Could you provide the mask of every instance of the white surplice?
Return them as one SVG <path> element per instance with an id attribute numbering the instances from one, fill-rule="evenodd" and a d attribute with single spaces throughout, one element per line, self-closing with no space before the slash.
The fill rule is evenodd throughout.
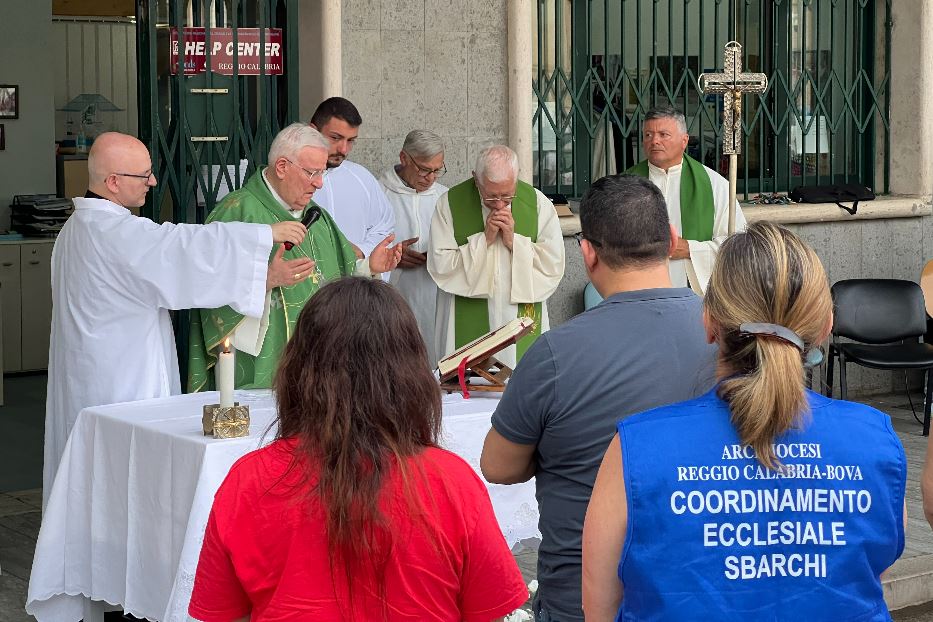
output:
<path id="1" fill-rule="evenodd" d="M 246 316 L 261 317 L 264 311 L 268 262 L 273 243 L 270 226 L 244 223 L 216 223 L 205 226 L 167 223 L 159 225 L 107 200 L 75 198 L 75 210 L 56 240 L 52 256 L 52 314 L 43 477 L 43 506 L 47 501 L 69 434 L 80 411 L 85 407 L 180 394 L 178 363 L 169 309 L 214 308 L 229 304 Z"/>
<path id="2" fill-rule="evenodd" d="M 431 245 L 428 254 L 428 270 L 439 288 L 436 315 L 436 338 L 437 360 L 455 350 L 454 321 L 455 295 L 488 299 L 489 327 L 493 330 L 516 318 L 519 304 L 542 302 L 542 333 L 549 328 L 546 300 L 556 289 L 564 273 L 564 246 L 562 234 L 554 206 L 540 191 L 536 190 L 538 221 L 537 241 L 533 243 L 529 237 L 515 234 L 511 253 L 498 235 L 492 245 L 487 245 L 484 231 L 468 236 L 466 245 L 458 246 L 455 239 L 447 192 L 440 196 L 431 224 Z M 497 354 L 497 358 L 510 367 L 515 367 L 515 345 Z M 484 222 L 491 211 L 480 203 Z"/>
<path id="3" fill-rule="evenodd" d="M 713 239 L 709 241 L 688 240 L 690 259 L 670 261 L 669 266 L 671 280 L 674 287 L 688 287 L 688 277 L 690 284 L 699 288 L 701 294 L 705 292 L 720 245 L 728 235 L 728 214 L 729 182 L 712 169 L 704 166 L 711 183 L 714 205 Z M 665 171 L 648 162 L 649 178 L 661 191 L 666 201 L 669 218 L 678 233 L 682 233 L 680 203 L 680 196 L 682 164 L 674 166 Z M 743 231 L 746 227 L 746 221 L 738 201 L 736 202 L 735 231 Z"/>
<path id="4" fill-rule="evenodd" d="M 314 193 L 314 201 L 328 211 L 345 237 L 359 248 L 367 258 L 376 246 L 394 230 L 394 212 L 377 180 L 364 166 L 345 159 L 338 167 L 330 169 L 325 178 L 323 187 Z"/>
<path id="5" fill-rule="evenodd" d="M 417 237 L 418 241 L 409 247 L 416 252 L 428 252 L 429 246 L 431 221 L 438 199 L 448 188 L 436 182 L 424 192 L 419 192 L 405 184 L 393 167 L 389 167 L 378 179 L 394 211 L 396 240 L 401 241 Z M 399 291 L 412 308 L 430 357 L 435 356 L 435 317 L 437 294 L 437 286 L 425 267 L 408 269 L 396 269 L 391 274 L 390 281 Z"/>

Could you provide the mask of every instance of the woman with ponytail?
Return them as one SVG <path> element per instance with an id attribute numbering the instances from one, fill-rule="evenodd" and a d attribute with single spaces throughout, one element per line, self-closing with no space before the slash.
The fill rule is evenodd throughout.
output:
<path id="1" fill-rule="evenodd" d="M 202 549 L 188 613 L 204 622 L 265 621 L 379 622 L 384 621 L 491 621 L 523 605 L 528 595 L 518 567 L 500 531 L 484 484 L 467 462 L 437 446 L 441 425 L 441 397 L 413 313 L 395 289 L 379 280 L 347 277 L 324 286 L 304 307 L 282 358 L 274 384 L 278 416 L 277 440 L 237 461 L 216 494 Z"/>
<path id="2" fill-rule="evenodd" d="M 829 399 L 805 389 L 806 369 L 821 362 L 819 347 L 832 328 L 832 302 L 825 273 L 815 253 L 790 231 L 774 224 L 758 223 L 724 241 L 707 291 L 704 318 L 709 341 L 719 344 L 719 385 L 702 397 L 638 414 L 619 423 L 596 480 L 585 522 L 583 540 L 583 603 L 587 621 L 634 620 L 808 620 L 889 621 L 879 575 L 897 559 L 904 547 L 906 456 L 887 415 L 865 405 Z"/>

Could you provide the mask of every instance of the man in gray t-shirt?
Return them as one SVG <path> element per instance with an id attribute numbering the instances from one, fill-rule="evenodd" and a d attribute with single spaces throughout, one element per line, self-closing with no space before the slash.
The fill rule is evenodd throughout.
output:
<path id="1" fill-rule="evenodd" d="M 516 483 L 535 477 L 542 538 L 538 559 L 539 590 L 535 600 L 536 619 L 542 622 L 582 621 L 581 588 L 581 542 L 584 517 L 598 468 L 620 418 L 652 408 L 692 398 L 714 386 L 716 348 L 708 344 L 702 322 L 702 302 L 690 289 L 672 288 L 667 265 L 678 238 L 670 226 L 663 198 L 655 186 L 642 178 L 619 174 L 596 181 L 581 201 L 581 250 L 590 280 L 605 299 L 601 304 L 541 336 L 526 353 L 514 373 L 493 418 L 481 459 L 482 471 L 489 482 Z"/>

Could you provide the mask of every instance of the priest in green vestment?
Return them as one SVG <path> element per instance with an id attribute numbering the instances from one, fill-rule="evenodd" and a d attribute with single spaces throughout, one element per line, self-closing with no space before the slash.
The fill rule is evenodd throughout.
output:
<path id="1" fill-rule="evenodd" d="M 564 249 L 563 238 L 554 206 L 542 193 L 518 179 L 517 155 L 506 145 L 494 145 L 481 151 L 471 178 L 453 187 L 439 197 L 431 224 L 427 268 L 439 289 L 436 311 L 436 358 L 440 359 L 474 339 L 521 316 L 533 317 L 534 328 L 531 334 L 496 355 L 500 361 L 512 367 L 538 335 L 549 328 L 546 301 L 557 287 L 564 273 Z"/>
<path id="2" fill-rule="evenodd" d="M 261 319 L 245 317 L 228 306 L 216 309 L 193 309 L 190 322 L 188 390 L 194 392 L 214 389 L 213 369 L 219 350 L 228 338 L 235 351 L 235 387 L 240 388 L 271 388 L 282 351 L 307 300 L 328 281 L 349 275 L 375 276 L 393 269 L 401 258 L 401 245 L 390 246 L 394 236 L 390 235 L 378 245 L 367 259 L 358 259 L 353 246 L 340 231 L 329 214 L 314 203 L 311 196 L 324 182 L 329 142 L 312 127 L 296 122 L 282 130 L 272 142 L 268 158 L 270 165 L 254 173 L 240 189 L 231 193 L 211 212 L 206 221 L 268 223 L 303 219 L 310 210 L 317 210 L 319 215 L 302 242 L 287 251 L 284 245 L 272 250 L 271 265 L 282 265 L 280 259 L 309 258 L 309 270 L 297 273 L 269 273 L 274 286 L 267 295 L 265 313 Z M 237 257 L 219 257 L 217 261 L 236 261 Z"/>
<path id="3" fill-rule="evenodd" d="M 670 220 L 681 237 L 668 265 L 674 287 L 692 287 L 699 295 L 705 291 L 720 244 L 728 235 L 728 217 L 729 183 L 722 176 L 685 153 L 689 138 L 684 115 L 672 107 L 651 108 L 646 114 L 643 129 L 643 148 L 647 158 L 625 172 L 648 178 L 661 190 L 666 202 Z M 736 231 L 744 230 L 747 222 L 737 201 L 736 204 Z"/>

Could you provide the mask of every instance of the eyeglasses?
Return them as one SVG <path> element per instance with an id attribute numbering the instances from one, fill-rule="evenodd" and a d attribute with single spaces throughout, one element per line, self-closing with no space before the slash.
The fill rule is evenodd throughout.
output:
<path id="1" fill-rule="evenodd" d="M 447 170 L 445 164 L 442 164 L 440 168 L 434 169 L 424 167 L 417 162 L 413 156 L 406 151 L 403 152 L 415 166 L 420 177 L 425 178 L 433 174 L 435 178 L 439 178 L 446 174 Z"/>
<path id="2" fill-rule="evenodd" d="M 302 167 L 296 164 L 287 158 L 282 158 L 287 162 L 302 171 L 309 180 L 309 181 L 313 182 L 315 178 L 319 176 L 322 180 L 327 176 L 328 169 L 321 169 L 309 170 Z"/>
<path id="3" fill-rule="evenodd" d="M 149 179 L 153 177 L 153 172 L 151 171 L 146 174 L 139 174 L 117 173 L 112 173 L 117 176 L 122 176 L 136 178 L 145 180 L 148 182 Z"/>
<path id="4" fill-rule="evenodd" d="M 587 240 L 589 243 L 595 247 L 600 247 L 603 245 L 596 240 L 595 240 L 584 235 L 582 231 L 577 233 L 573 236 L 576 240 L 579 246 L 581 245 L 583 240 Z"/>
<path id="5" fill-rule="evenodd" d="M 483 203 L 487 206 L 492 207 L 500 202 L 506 205 L 510 205 L 515 198 L 515 194 L 511 196 L 485 197 L 481 197 Z"/>

